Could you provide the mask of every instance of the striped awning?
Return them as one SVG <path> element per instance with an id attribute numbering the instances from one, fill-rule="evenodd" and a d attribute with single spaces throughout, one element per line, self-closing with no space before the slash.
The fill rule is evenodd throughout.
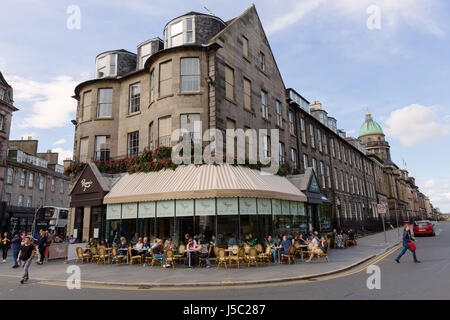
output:
<path id="1" fill-rule="evenodd" d="M 127 174 L 121 178 L 104 198 L 104 204 L 112 204 L 183 199 L 222 198 L 241 197 L 276 199 L 304 202 L 308 198 L 287 179 L 280 176 L 265 174 L 258 170 L 253 170 L 243 166 L 224 165 L 204 165 L 198 166 L 194 165 L 180 166 L 173 170 L 164 170 L 157 172 Z"/>

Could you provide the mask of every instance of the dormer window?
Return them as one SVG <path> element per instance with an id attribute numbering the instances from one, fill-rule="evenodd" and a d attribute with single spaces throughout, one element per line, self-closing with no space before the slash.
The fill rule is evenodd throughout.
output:
<path id="1" fill-rule="evenodd" d="M 194 17 L 187 17 L 189 18 L 184 18 L 175 21 L 169 25 L 167 27 L 164 32 L 164 39 L 165 49 L 195 42 L 194 23 Z"/>
<path id="2" fill-rule="evenodd" d="M 105 55 L 98 58 L 96 64 L 96 78 L 112 77 L 117 75 L 117 54 L 107 54 L 109 55 Z"/>

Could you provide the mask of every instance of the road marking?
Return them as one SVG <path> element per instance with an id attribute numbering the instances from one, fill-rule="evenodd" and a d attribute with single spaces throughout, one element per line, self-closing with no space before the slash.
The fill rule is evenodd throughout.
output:
<path id="1" fill-rule="evenodd" d="M 82 288 L 112 290 L 135 291 L 209 291 L 218 290 L 241 289 L 250 289 L 266 287 L 280 287 L 314 282 L 325 281 L 349 276 L 366 270 L 369 265 L 375 264 L 385 259 L 399 249 L 400 245 L 397 245 L 373 260 L 368 261 L 359 266 L 354 269 L 338 273 L 333 275 L 307 279 L 274 283 L 247 285 L 240 285 L 238 284 L 232 285 L 231 281 L 221 286 L 195 287 L 164 287 L 136 285 L 134 286 L 120 286 L 82 283 Z M 65 287 L 66 283 L 63 281 L 40 281 L 39 284 L 50 286 L 58 286 Z"/>

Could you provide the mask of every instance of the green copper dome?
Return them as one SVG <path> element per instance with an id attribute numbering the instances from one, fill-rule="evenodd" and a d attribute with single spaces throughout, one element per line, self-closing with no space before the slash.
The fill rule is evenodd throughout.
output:
<path id="1" fill-rule="evenodd" d="M 359 130 L 359 137 L 366 136 L 364 135 L 380 134 L 384 134 L 382 129 L 380 125 L 372 119 L 372 117 L 369 111 L 367 111 L 366 116 L 366 120 Z"/>

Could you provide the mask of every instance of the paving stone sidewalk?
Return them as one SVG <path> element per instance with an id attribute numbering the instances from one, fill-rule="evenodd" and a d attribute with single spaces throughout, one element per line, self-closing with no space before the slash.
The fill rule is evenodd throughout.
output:
<path id="1" fill-rule="evenodd" d="M 375 255 L 379 255 L 400 242 L 400 230 L 395 229 L 387 231 L 387 242 L 385 242 L 383 232 L 360 238 L 357 246 L 344 249 L 335 249 L 331 250 L 328 264 L 322 259 L 320 263 L 314 262 L 309 264 L 297 259 L 296 264 L 286 265 L 272 264 L 257 268 L 253 266 L 249 268 L 245 265 L 238 270 L 233 264 L 232 269 L 225 270 L 221 267 L 218 271 L 215 267 L 209 268 L 187 268 L 183 265 L 176 265 L 175 269 L 170 268 L 164 269 L 158 266 L 153 267 L 134 265 L 117 265 L 78 264 L 81 269 L 81 282 L 95 282 L 114 285 L 133 285 L 137 284 L 154 286 L 175 285 L 185 286 L 194 285 L 220 285 L 226 283 L 238 284 L 263 282 L 268 280 L 277 281 L 285 279 L 326 273 L 345 268 Z M 57 260 L 38 265 L 34 263 L 30 269 L 30 279 L 41 280 L 56 280 L 65 281 L 69 275 L 66 271 L 69 266 L 74 265 L 74 261 L 68 262 Z M 2 276 L 15 277 L 19 278 L 22 274 L 22 268 L 12 269 L 12 259 L 9 251 L 7 262 L 0 265 L 0 284 Z"/>

